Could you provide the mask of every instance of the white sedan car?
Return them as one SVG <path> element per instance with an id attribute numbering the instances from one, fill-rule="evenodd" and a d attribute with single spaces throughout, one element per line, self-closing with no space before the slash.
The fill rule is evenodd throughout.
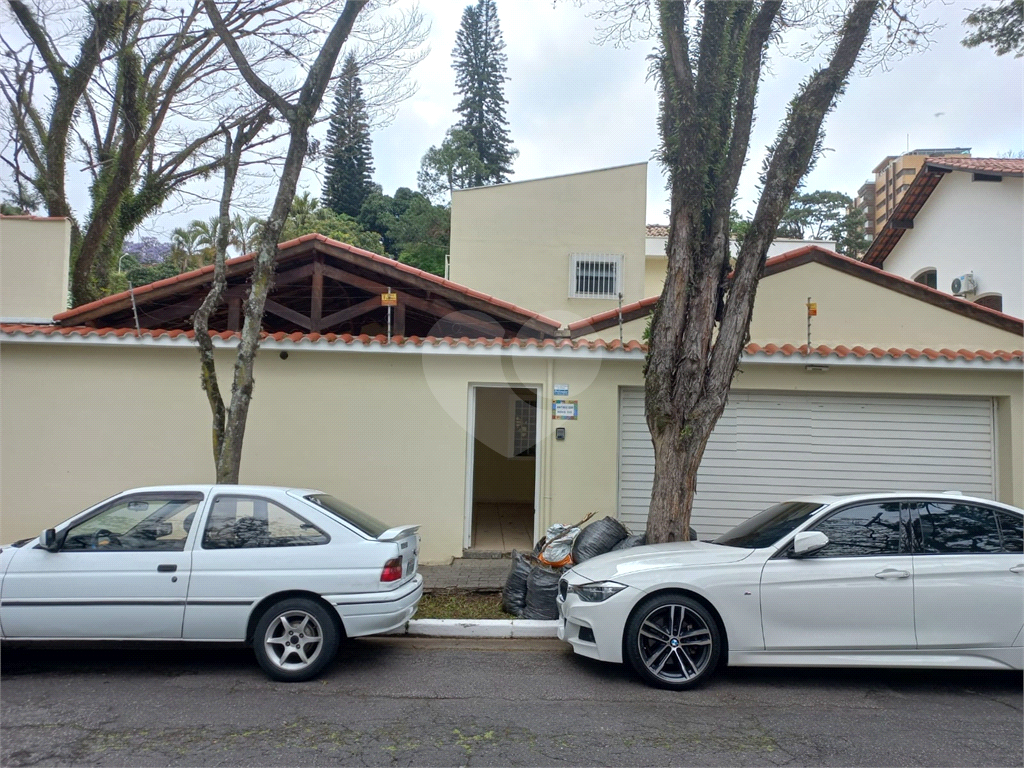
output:
<path id="1" fill-rule="evenodd" d="M 712 542 L 684 542 L 647 546 L 601 555 L 571 568 L 559 583 L 560 638 L 570 643 L 576 653 L 608 662 L 628 661 L 645 683 L 680 690 L 705 681 L 722 662 L 740 666 L 868 666 L 1024 669 L 1024 511 L 1000 503 L 952 494 L 900 494 L 807 498 L 779 503 Z"/>
<path id="2" fill-rule="evenodd" d="M 251 643 L 261 667 L 273 680 L 304 681 L 319 674 L 333 659 L 341 638 L 383 633 L 403 625 L 414 613 L 422 593 L 422 576 L 417 574 L 418 526 L 390 527 L 349 505 L 319 491 L 256 486 L 210 485 L 143 488 L 127 491 L 102 502 L 34 538 L 0 549 L 0 636 L 7 640 L 172 640 Z"/>

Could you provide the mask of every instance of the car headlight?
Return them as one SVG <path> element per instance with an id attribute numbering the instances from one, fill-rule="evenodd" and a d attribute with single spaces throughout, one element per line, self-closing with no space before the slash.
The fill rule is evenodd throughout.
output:
<path id="1" fill-rule="evenodd" d="M 626 588 L 625 585 L 610 581 L 602 581 L 576 585 L 570 585 L 568 591 L 577 595 L 585 602 L 601 602 L 606 600 Z"/>

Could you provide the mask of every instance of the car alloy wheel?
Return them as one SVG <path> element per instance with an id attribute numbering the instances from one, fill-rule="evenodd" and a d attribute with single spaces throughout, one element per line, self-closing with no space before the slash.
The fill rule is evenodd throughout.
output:
<path id="1" fill-rule="evenodd" d="M 293 598 L 278 603 L 265 612 L 257 625 L 254 637 L 254 649 L 261 666 L 268 675 L 276 680 L 289 681 L 308 680 L 317 675 L 333 658 L 337 650 L 339 638 L 336 624 L 325 608 L 315 601 L 303 598 Z"/>
<path id="2" fill-rule="evenodd" d="M 628 623 L 626 637 L 627 655 L 633 667 L 645 681 L 656 686 L 677 689 L 693 687 L 705 679 L 717 666 L 720 653 L 720 633 L 717 622 L 701 604 L 683 595 L 666 594 L 654 596 L 641 604 Z"/>
<path id="3" fill-rule="evenodd" d="M 304 669 L 315 662 L 323 648 L 323 630 L 316 618 L 305 611 L 296 610 L 278 615 L 266 630 L 264 641 L 268 657 L 277 666 L 284 670 L 293 671 Z"/>

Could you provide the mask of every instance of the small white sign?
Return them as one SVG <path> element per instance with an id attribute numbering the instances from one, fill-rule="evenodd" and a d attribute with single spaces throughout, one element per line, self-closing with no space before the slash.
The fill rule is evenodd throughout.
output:
<path id="1" fill-rule="evenodd" d="M 555 384 L 553 390 L 554 396 L 569 396 L 569 385 L 565 384 Z"/>

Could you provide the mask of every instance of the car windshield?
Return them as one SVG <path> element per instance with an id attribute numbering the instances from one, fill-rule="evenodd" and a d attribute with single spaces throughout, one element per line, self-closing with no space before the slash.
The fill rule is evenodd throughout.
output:
<path id="1" fill-rule="evenodd" d="M 807 520 L 825 505 L 813 502 L 783 502 L 767 509 L 737 526 L 714 541 L 716 544 L 735 547 L 755 549 L 771 545 L 791 532 Z"/>
<path id="2" fill-rule="evenodd" d="M 368 514 L 344 502 L 326 494 L 313 494 L 305 497 L 308 501 L 312 502 L 334 516 L 355 527 L 372 538 L 377 538 L 391 527 Z"/>

